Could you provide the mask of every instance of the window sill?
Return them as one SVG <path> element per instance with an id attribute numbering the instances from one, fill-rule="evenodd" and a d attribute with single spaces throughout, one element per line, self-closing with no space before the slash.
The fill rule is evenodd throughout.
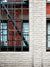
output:
<path id="1" fill-rule="evenodd" d="M 10 52 L 8 51 L 14 51 L 14 47 L 15 47 L 15 51 L 21 51 L 21 52 L 24 51 L 29 51 L 29 47 L 27 46 L 23 46 L 23 49 L 24 50 L 21 50 L 22 48 L 21 46 L 1 46 L 1 52 L 6 51 Z"/>
<path id="2" fill-rule="evenodd" d="M 46 48 L 46 51 L 50 51 L 50 48 Z"/>
<path id="3" fill-rule="evenodd" d="M 45 2 L 48 4 L 50 4 L 50 1 Z"/>

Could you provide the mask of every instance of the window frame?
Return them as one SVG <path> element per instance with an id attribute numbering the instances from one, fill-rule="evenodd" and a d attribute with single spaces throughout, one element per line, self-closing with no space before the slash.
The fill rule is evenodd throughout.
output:
<path id="1" fill-rule="evenodd" d="M 50 2 L 50 1 L 45 0 L 47 1 L 45 2 L 49 4 Z"/>
<path id="2" fill-rule="evenodd" d="M 7 40 L 8 42 L 8 24 L 7 20 L 1 20 L 1 23 L 6 23 L 7 25 L 7 29 L 2 29 L 0 29 L 1 30 L 2 30 L 3 33 L 3 30 L 5 31 L 6 30 L 7 31 L 7 35 L 6 33 L 5 36 L 7 36 Z M 2 33 L 2 35 L 1 36 L 3 37 L 5 35 Z M 2 41 L 3 41 L 3 38 L 2 37 Z M 4 26 L 3 24 L 2 26 Z"/>
<path id="3" fill-rule="evenodd" d="M 7 46 L 1 46 L 2 48 L 1 48 L 2 49 L 1 51 L 3 52 L 3 51 L 6 51 L 7 52 L 8 51 L 8 52 L 11 51 L 12 52 L 12 51 L 15 51 L 16 52 L 16 51 L 29 51 L 29 45 L 28 46 L 16 46 L 15 48 L 14 46 L 9 46 L 7 45 Z M 8 42 L 9 40 L 8 40 L 8 22 L 6 22 L 7 23 L 7 42 L 10 43 Z M 26 23 L 29 23 L 29 21 L 26 20 L 26 21 L 23 21 L 24 23 L 26 22 Z M 22 24 L 22 29 L 23 29 L 23 24 Z M 23 50 L 21 50 L 22 48 L 23 47 Z M 16 48 L 16 50 L 14 50 Z M 23 34 L 23 32 L 22 33 Z M 22 43 L 22 41 L 21 42 Z M 4 23 L 4 22 L 3 22 Z M 21 36 L 22 37 L 22 36 Z M 13 41 L 13 40 L 12 41 Z M 15 41 L 15 40 L 14 40 Z M 4 50 L 3 49 L 4 49 Z M 3 51 L 2 50 L 3 50 Z M 11 51 L 12 50 L 12 51 Z"/>
<path id="4" fill-rule="evenodd" d="M 25 4 L 21 4 L 20 3 L 21 7 L 19 7 L 21 11 L 22 18 L 20 18 L 19 22 L 20 20 L 23 24 L 23 20 L 30 20 L 28 19 L 23 19 L 23 13 L 24 11 L 23 10 L 27 9 L 25 10 L 29 10 L 29 7 L 28 9 L 29 6 L 26 6 L 29 5 L 29 3 L 26 5 Z M 24 46 L 20 47 L 22 46 L 17 46 L 18 50 L 19 48 L 22 49 L 23 48 L 25 50 L 19 50 L 20 52 L 25 51 L 29 51 L 29 45 L 26 47 Z M 5 46 L 6 50 L 5 49 L 6 53 L 8 50 L 8 52 L 10 51 L 6 48 L 10 48 L 8 47 Z M 19 8 L 17 7 L 12 7 L 12 9 L 18 8 L 17 9 Z M 6 5 L 4 6 L 7 6 L 9 12 L 8 4 Z M 11 52 L 14 51 L 16 50 L 12 50 Z M 10 20 L 8 17 L 8 21 Z M 28 0 L 25 2 L 27 3 Z M 6 2 L 8 3 L 8 1 Z M 24 7 L 25 5 L 26 7 Z M 8 14 L 6 15 L 8 16 Z M 14 45 L 13 48 L 14 49 Z M 13 47 L 9 47 L 11 48 Z M 22 2 L 23 2 L 23 1 L 22 0 Z M 15 5 L 14 4 L 14 6 L 15 6 Z M 21 9 L 22 8 L 22 11 Z M 23 9 L 23 8 L 24 8 L 25 9 Z M 28 14 L 28 16 L 29 16 L 29 15 Z M 5 18 L 4 19 L 5 21 Z M 16 19 L 15 18 L 15 20 L 16 20 Z M 8 35 L 7 34 L 7 36 L 8 36 Z M 21 38 L 22 38 L 22 37 L 21 36 Z M 8 39 L 8 38 L 7 37 L 7 39 Z M 3 48 L 4 48 L 4 47 L 3 46 Z M 16 51 L 17 53 L 17 50 Z"/>
<path id="5" fill-rule="evenodd" d="M 46 26 L 46 51 L 50 51 L 50 47 L 48 47 L 48 24 L 49 22 L 50 24 L 49 20 L 50 22 L 50 19 L 47 19 L 46 23 L 47 21 Z"/>
<path id="6" fill-rule="evenodd" d="M 28 23 L 29 26 L 29 22 L 30 21 L 26 20 L 24 22 L 23 20 L 22 27 L 22 34 L 25 33 L 24 31 L 23 33 L 23 23 Z M 26 36 L 28 35 L 29 38 L 29 32 L 26 32 L 27 33 L 28 33 Z M 28 41 L 30 40 L 25 40 Z M 24 36 L 25 36 L 26 35 L 24 35 Z"/>

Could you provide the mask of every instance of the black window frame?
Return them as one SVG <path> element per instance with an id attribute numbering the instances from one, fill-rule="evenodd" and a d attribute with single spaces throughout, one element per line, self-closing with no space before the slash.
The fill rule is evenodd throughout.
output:
<path id="1" fill-rule="evenodd" d="M 47 19 L 46 23 L 47 21 L 46 26 L 46 51 L 50 51 L 50 47 L 48 47 L 48 36 L 50 36 L 48 33 L 48 23 L 50 23 L 50 19 Z"/>
<path id="2" fill-rule="evenodd" d="M 29 45 L 28 46 L 17 46 L 16 48 L 15 46 L 2 46 L 2 49 L 6 49 L 2 51 L 6 51 L 7 52 L 8 51 L 8 52 L 11 51 L 12 52 L 12 51 L 16 51 L 17 52 L 17 51 L 20 52 L 21 51 L 22 52 L 22 51 L 29 51 Z M 21 10 L 21 14 L 23 16 L 23 11 L 26 9 L 26 10 L 30 10 L 28 8 L 29 7 L 29 3 L 28 2 L 29 2 L 29 0 L 27 0 L 25 1 L 27 4 L 25 5 L 25 4 L 18 4 L 22 6 L 18 9 Z M 15 5 L 13 5 L 11 6 L 12 8 L 11 10 L 12 10 L 14 9 L 17 10 L 18 8 L 16 8 L 14 7 Z M 18 18 L 17 21 L 21 21 L 23 23 L 23 17 L 21 18 L 20 19 Z M 4 16 L 4 13 L 2 12 L 2 16 L 5 21 L 5 18 L 3 16 Z M 8 8 L 8 11 L 9 11 L 8 4 L 4 6 L 6 6 L 6 8 Z M 1 4 L 1 10 L 3 11 L 4 9 Z M 7 17 L 8 21 L 11 20 Z M 27 20 L 24 19 L 24 21 L 28 21 L 29 19 Z M 13 17 L 13 11 L 12 11 L 12 17 Z M 24 6 L 26 6 L 26 8 L 23 8 Z M 8 40 L 8 41 L 13 41 L 13 40 Z M 16 20 L 16 19 L 13 19 L 13 20 Z M 7 14 L 6 16 L 8 16 Z M 23 0 L 22 1 L 23 2 Z M 22 42 L 22 40 L 21 41 Z M 7 2 L 8 3 L 8 2 Z M 22 9 L 22 10 L 21 9 Z M 20 16 L 21 17 L 21 16 Z M 19 20 L 18 20 L 19 19 Z M 7 35 L 8 36 L 8 35 Z M 13 35 L 12 36 L 13 36 Z M 22 36 L 22 35 L 21 35 Z M 15 40 L 14 40 L 15 41 Z M 8 42 L 9 43 L 9 42 Z M 22 47 L 22 48 L 21 48 Z M 14 49 L 15 48 L 15 49 Z"/>
<path id="3" fill-rule="evenodd" d="M 29 45 L 27 46 L 22 46 L 24 45 L 20 46 L 10 46 L 6 45 L 8 46 L 1 46 L 1 51 L 7 51 L 5 52 L 10 51 L 12 52 L 13 51 L 29 51 Z M 17 41 L 15 40 L 8 40 L 8 21 L 5 22 L 5 20 L 2 20 L 1 23 L 3 22 L 4 24 L 4 22 L 7 23 L 7 30 L 6 28 L 7 32 L 7 42 L 10 41 Z M 28 21 L 23 21 L 23 23 L 28 23 L 30 22 Z M 22 25 L 22 30 L 23 28 L 23 24 Z M 13 49 L 17 48 L 16 49 L 16 50 Z M 22 39 L 21 42 L 22 44 Z M 2 30 L 3 30 L 3 29 L 2 28 Z M 22 33 L 23 35 L 23 32 Z M 12 34 L 12 36 L 13 36 L 13 35 Z"/>

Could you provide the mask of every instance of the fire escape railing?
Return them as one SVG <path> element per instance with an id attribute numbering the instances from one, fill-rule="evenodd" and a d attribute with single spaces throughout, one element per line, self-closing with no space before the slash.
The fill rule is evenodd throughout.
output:
<path id="1" fill-rule="evenodd" d="M 9 4 L 27 4 L 25 2 L 1 2 L 2 5 L 4 3 L 4 5 Z"/>
<path id="2" fill-rule="evenodd" d="M 2 6 L 4 9 L 5 10 L 9 17 L 12 20 L 12 23 L 15 27 L 16 28 L 20 36 L 22 35 L 21 31 L 19 30 L 18 26 L 16 25 L 15 20 L 13 20 L 12 16 L 10 14 L 7 9 L 6 6 L 5 6 L 6 2 L 4 3 L 4 2 L 1 2 Z M 26 46 L 29 46 L 28 42 L 26 40 L 23 35 L 23 40 Z M 27 4 L 25 2 L 18 2 L 18 4 L 22 4 L 23 3 L 23 4 Z M 14 2 L 12 2 L 12 5 Z M 17 4 L 17 2 L 16 3 Z M 7 4 L 9 4 L 7 3 Z M 10 2 L 9 2 L 10 3 Z"/>

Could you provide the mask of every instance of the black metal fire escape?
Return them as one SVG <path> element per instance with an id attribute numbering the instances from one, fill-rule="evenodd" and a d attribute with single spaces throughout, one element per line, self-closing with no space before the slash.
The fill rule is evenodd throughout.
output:
<path id="1" fill-rule="evenodd" d="M 10 2 L 6 3 L 8 2 L 3 2 L 1 1 L 2 6 L 8 15 L 11 20 L 13 25 L 14 25 L 18 32 L 21 37 L 21 33 L 22 34 L 17 25 L 15 22 L 15 20 L 13 20 L 12 16 L 10 14 L 7 9 L 5 5 L 8 4 L 26 4 L 27 6 L 27 2 Z M 23 35 L 23 40 L 26 46 L 30 46 L 29 45 L 25 38 L 24 37 Z"/>

